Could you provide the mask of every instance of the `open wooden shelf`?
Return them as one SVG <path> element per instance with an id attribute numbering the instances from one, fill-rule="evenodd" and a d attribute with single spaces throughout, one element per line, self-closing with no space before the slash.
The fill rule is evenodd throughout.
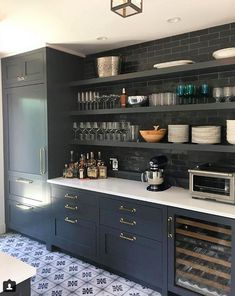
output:
<path id="1" fill-rule="evenodd" d="M 126 114 L 147 113 L 153 113 L 168 112 L 189 111 L 198 111 L 219 110 L 228 110 L 235 109 L 235 102 L 232 102 L 228 103 L 214 103 L 200 104 L 178 105 L 163 106 L 145 107 L 133 107 L 125 108 L 103 109 L 92 110 L 76 111 L 70 111 L 69 114 L 71 116 L 76 116 L 95 115 L 99 115 L 120 114 Z"/>
<path id="2" fill-rule="evenodd" d="M 193 144 L 159 143 L 134 142 L 127 142 L 105 141 L 82 141 L 74 140 L 69 143 L 73 145 L 86 146 L 102 146 L 113 147 L 134 148 L 155 149 L 181 150 L 186 151 L 198 151 L 219 152 L 226 152 L 235 153 L 235 145 L 210 145 L 204 144 L 206 145 Z"/>
<path id="3" fill-rule="evenodd" d="M 213 72 L 218 72 L 228 70 L 228 71 L 235 68 L 235 58 L 226 58 L 228 59 L 214 60 L 192 64 L 178 66 L 159 69 L 154 69 L 136 72 L 117 75 L 108 77 L 87 79 L 83 80 L 75 81 L 71 82 L 69 85 L 73 87 L 80 87 L 93 86 L 112 83 L 118 83 L 122 82 L 143 80 L 164 78 L 165 77 L 169 78 L 179 76 L 189 75 L 193 74 L 194 75 Z"/>

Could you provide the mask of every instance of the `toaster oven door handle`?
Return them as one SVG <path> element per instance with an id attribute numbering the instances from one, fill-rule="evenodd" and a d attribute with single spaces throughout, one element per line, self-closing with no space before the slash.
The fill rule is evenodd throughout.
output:
<path id="1" fill-rule="evenodd" d="M 203 176 L 207 175 L 205 176 L 217 177 L 215 176 L 220 177 L 232 177 L 235 175 L 232 173 L 226 173 L 220 172 L 206 171 L 190 170 L 188 170 L 188 172 L 199 176 Z"/>

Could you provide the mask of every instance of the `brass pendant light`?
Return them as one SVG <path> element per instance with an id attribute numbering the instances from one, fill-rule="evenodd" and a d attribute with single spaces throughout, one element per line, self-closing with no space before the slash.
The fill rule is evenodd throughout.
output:
<path id="1" fill-rule="evenodd" d="M 142 12 L 143 10 L 143 0 L 111 0 L 111 10 L 121 16 L 125 18 Z"/>

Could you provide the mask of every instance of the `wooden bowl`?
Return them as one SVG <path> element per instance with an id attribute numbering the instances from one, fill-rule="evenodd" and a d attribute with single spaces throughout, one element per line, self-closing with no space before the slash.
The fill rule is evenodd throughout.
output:
<path id="1" fill-rule="evenodd" d="M 166 129 L 162 129 L 158 130 L 140 130 L 140 133 L 144 140 L 149 143 L 156 143 L 161 141 L 164 137 L 166 133 Z"/>

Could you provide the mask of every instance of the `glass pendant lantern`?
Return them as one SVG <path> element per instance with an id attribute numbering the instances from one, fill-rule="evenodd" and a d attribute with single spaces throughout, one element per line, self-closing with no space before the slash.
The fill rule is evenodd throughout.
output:
<path id="1" fill-rule="evenodd" d="M 111 0 L 111 10 L 121 16 L 125 18 L 142 12 L 143 8 L 143 5 L 142 0 Z"/>

